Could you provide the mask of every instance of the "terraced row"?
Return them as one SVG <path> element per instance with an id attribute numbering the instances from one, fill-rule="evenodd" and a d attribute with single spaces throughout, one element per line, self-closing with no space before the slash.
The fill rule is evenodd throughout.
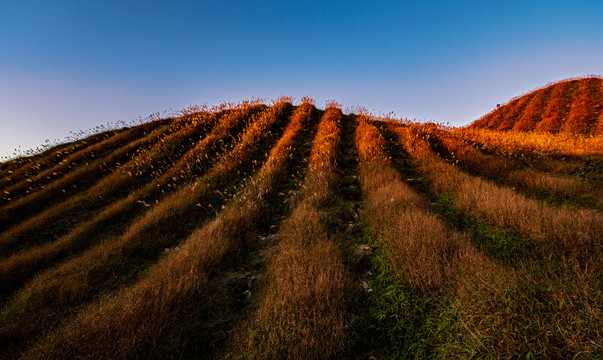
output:
<path id="1" fill-rule="evenodd" d="M 527 132 L 531 131 L 542 132 L 577 134 L 587 135 L 592 134 L 603 135 L 603 79 L 596 77 L 588 77 L 586 78 L 562 81 L 514 99 L 508 103 L 495 109 L 473 123 L 470 127 L 490 130 Z"/>
<path id="2" fill-rule="evenodd" d="M 15 197 L 1 205 L 0 262 L 0 358 L 255 358 L 259 359 L 459 357 L 601 357 L 603 253 L 600 184 L 583 182 L 564 170 L 552 172 L 516 157 L 490 151 L 446 129 L 408 123 L 376 121 L 366 114 L 344 116 L 335 101 L 318 111 L 307 97 L 297 107 L 285 97 L 268 106 L 250 101 L 93 138 L 88 145 L 66 146 L 18 165 L 6 164 L 1 170 L 18 174 L 9 184 Z M 527 110 L 537 94 L 523 105 Z"/>

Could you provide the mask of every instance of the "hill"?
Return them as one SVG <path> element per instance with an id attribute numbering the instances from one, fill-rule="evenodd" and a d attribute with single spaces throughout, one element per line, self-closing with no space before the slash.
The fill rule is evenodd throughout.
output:
<path id="1" fill-rule="evenodd" d="M 583 78 L 561 81 L 513 99 L 506 104 L 498 107 L 472 124 L 472 128 L 506 131 L 528 132 L 530 131 L 541 132 L 580 134 L 584 135 L 603 134 L 603 79 L 596 77 Z"/>
<path id="2" fill-rule="evenodd" d="M 526 133 L 524 137 L 491 135 L 488 130 L 448 129 L 434 125 L 375 118 L 367 114 L 344 114 L 334 101 L 319 109 L 306 97 L 297 106 L 284 97 L 268 105 L 252 101 L 225 105 L 100 134 L 0 165 L 0 359 L 131 358 L 269 359 L 386 358 L 518 358 L 600 358 L 602 354 L 603 219 L 602 138 Z"/>

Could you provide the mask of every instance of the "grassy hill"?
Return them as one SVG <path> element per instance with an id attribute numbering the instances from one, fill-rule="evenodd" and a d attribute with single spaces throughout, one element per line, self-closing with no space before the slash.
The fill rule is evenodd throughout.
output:
<path id="1" fill-rule="evenodd" d="M 603 137 L 563 134 L 502 132 L 477 128 L 493 113 L 476 122 L 475 127 L 458 129 L 371 117 L 367 114 L 343 114 L 335 101 L 320 110 L 307 97 L 297 106 L 284 97 L 268 105 L 257 102 L 231 104 L 96 135 L 0 165 L 0 358 L 47 359 L 84 358 L 316 359 L 323 358 L 600 358 L 603 354 L 602 334 L 603 226 Z M 570 87 L 582 93 L 600 78 L 555 84 L 540 103 L 551 103 L 552 95 Z M 519 117 L 537 96 L 532 93 L 525 105 L 508 104 Z M 567 121 L 558 128 L 569 129 L 579 120 Z M 597 133 L 590 124 L 588 134 Z"/>
<path id="2" fill-rule="evenodd" d="M 603 134 L 603 79 L 599 77 L 589 77 L 562 81 L 545 87 L 513 99 L 503 106 L 499 106 L 491 112 L 474 122 L 471 127 L 481 129 L 507 131 L 530 132 L 528 131 L 540 132 L 580 134 Z"/>

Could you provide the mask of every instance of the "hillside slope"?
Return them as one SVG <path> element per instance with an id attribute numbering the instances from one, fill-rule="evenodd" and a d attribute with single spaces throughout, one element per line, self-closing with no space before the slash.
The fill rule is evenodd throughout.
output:
<path id="1" fill-rule="evenodd" d="M 549 134 L 526 134 L 525 140 L 486 137 L 484 130 L 471 131 L 374 118 L 366 114 L 343 114 L 338 104 L 330 101 L 322 111 L 306 97 L 297 106 L 284 97 L 271 104 L 242 102 L 109 132 L 61 146 L 34 157 L 1 164 L 0 175 L 0 359 L 131 358 L 252 359 L 409 358 L 509 358 L 526 357 L 595 359 L 603 356 L 603 260 L 603 216 L 602 137 L 580 139 Z M 528 109 L 536 94 L 523 104 Z"/>
<path id="2" fill-rule="evenodd" d="M 531 131 L 540 132 L 563 133 L 588 135 L 595 134 L 603 135 L 603 79 L 596 77 L 585 78 L 562 81 L 534 91 L 511 100 L 506 104 L 497 108 L 471 124 L 470 128 L 494 130 L 526 132 Z"/>

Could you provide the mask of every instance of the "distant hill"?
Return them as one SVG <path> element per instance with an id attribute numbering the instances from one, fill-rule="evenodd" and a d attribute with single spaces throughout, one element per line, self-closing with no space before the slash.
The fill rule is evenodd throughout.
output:
<path id="1" fill-rule="evenodd" d="M 603 133 L 603 79 L 598 77 L 586 77 L 588 78 L 573 79 L 561 81 L 513 99 L 506 104 L 498 107 L 469 126 L 475 128 L 506 131 L 565 133 L 574 133 L 587 135 Z"/>

